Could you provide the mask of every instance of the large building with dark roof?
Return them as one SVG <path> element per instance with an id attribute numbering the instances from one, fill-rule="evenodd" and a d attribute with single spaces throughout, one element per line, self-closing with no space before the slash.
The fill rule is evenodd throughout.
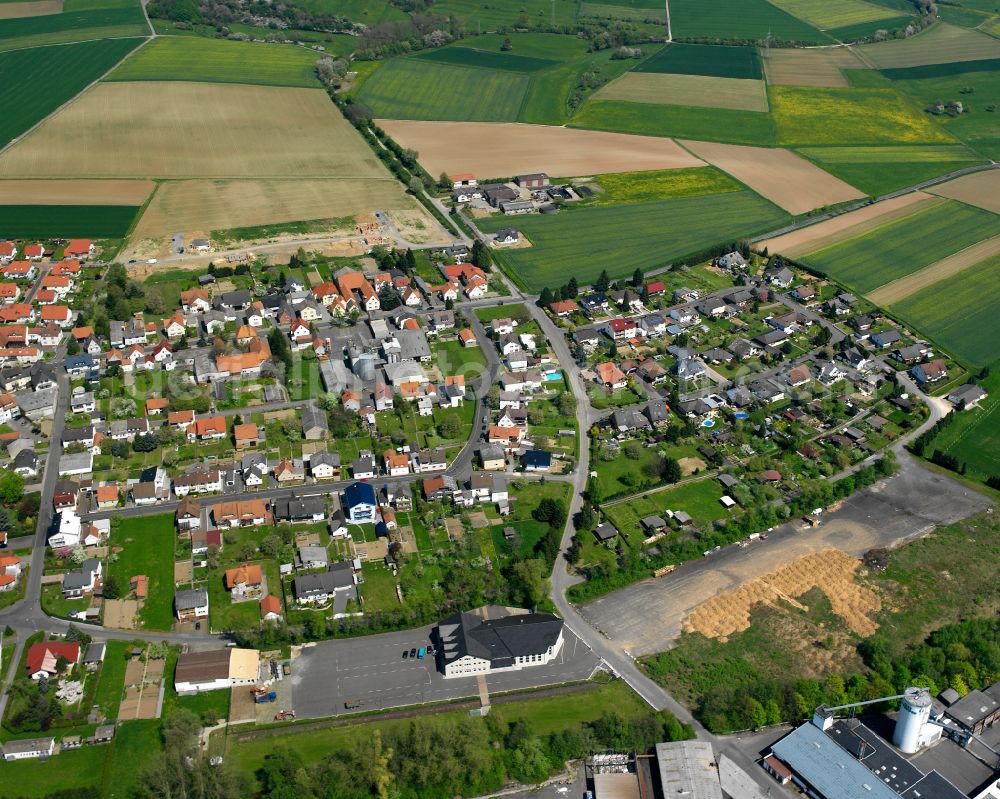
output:
<path id="1" fill-rule="evenodd" d="M 446 678 L 470 676 L 543 665 L 552 661 L 560 652 L 563 642 L 563 621 L 552 615 L 531 613 L 525 610 L 495 606 L 486 606 L 470 612 L 460 612 L 441 621 L 437 629 L 443 671 Z"/>

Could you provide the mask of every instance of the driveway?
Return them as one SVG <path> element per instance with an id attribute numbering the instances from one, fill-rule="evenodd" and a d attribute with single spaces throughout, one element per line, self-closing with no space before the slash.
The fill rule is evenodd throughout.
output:
<path id="1" fill-rule="evenodd" d="M 319 643 L 305 648 L 293 662 L 292 677 L 294 708 L 299 718 L 318 718 L 479 696 L 476 677 L 445 679 L 437 669 L 433 658 L 402 658 L 402 652 L 428 645 L 432 626 L 413 630 Z M 550 664 L 486 677 L 488 688 L 495 693 L 588 679 L 598 665 L 598 659 L 584 643 L 566 628 L 563 649 L 556 661 Z M 358 699 L 364 704 L 349 711 L 344 703 Z"/>

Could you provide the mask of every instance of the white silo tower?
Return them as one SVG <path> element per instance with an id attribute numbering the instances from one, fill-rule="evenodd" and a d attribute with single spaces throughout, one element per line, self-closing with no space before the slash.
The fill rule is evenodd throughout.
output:
<path id="1" fill-rule="evenodd" d="M 926 742 L 922 730 L 929 720 L 932 702 L 929 692 L 926 688 L 909 687 L 905 690 L 902 700 L 893 736 L 893 742 L 904 754 L 915 754 Z"/>

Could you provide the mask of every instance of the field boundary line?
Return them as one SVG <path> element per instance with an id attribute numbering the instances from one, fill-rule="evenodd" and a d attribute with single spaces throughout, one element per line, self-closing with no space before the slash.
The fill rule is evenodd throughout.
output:
<path id="1" fill-rule="evenodd" d="M 0 53 L 17 52 L 52 47 L 57 47 L 94 42 L 123 40 L 132 39 L 149 39 L 150 37 L 140 34 L 136 34 L 129 36 L 121 36 L 94 38 L 62 42 L 58 42 L 22 47 L 11 48 L 6 50 L 0 50 Z"/>
<path id="2" fill-rule="evenodd" d="M 100 82 L 152 39 L 148 37 L 115 37 L 119 39 L 139 39 L 141 42 L 107 70 L 76 94 L 56 108 L 25 131 L 0 148 L 0 157 L 16 144 L 23 140 L 34 132 L 43 124 L 69 106 Z M 109 41 L 113 39 L 95 39 L 85 41 Z M 24 49 L 35 49 L 33 48 L 20 48 Z M 143 179 L 149 179 L 146 175 Z"/>
<path id="3" fill-rule="evenodd" d="M 884 284 L 865 295 L 868 300 L 880 306 L 890 305 L 907 299 L 919 291 L 956 276 L 1000 252 L 1000 235 L 980 241 L 915 272 Z M 966 262 L 965 257 L 971 255 L 977 256 L 972 262 Z"/>

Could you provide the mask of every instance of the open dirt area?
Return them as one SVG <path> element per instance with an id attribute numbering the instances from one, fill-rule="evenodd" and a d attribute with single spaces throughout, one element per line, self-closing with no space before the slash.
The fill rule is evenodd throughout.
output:
<path id="1" fill-rule="evenodd" d="M 1000 236 L 980 242 L 914 273 L 886 284 L 867 294 L 867 298 L 879 306 L 884 306 L 901 301 L 922 289 L 951 277 L 995 255 L 1000 253 Z"/>
<path id="2" fill-rule="evenodd" d="M 144 180 L 16 180 L 0 180 L 0 204 L 49 205 L 114 205 L 141 206 L 155 187 L 154 181 Z M 4 8 L 4 4 L 0 3 L 0 11 Z"/>
<path id="3" fill-rule="evenodd" d="M 685 632 L 697 632 L 711 638 L 723 639 L 732 634 L 749 628 L 751 611 L 762 604 L 776 604 L 779 600 L 801 607 L 796 599 L 815 587 L 821 588 L 830 600 L 834 612 L 844 620 L 853 632 L 864 637 L 874 634 L 876 626 L 868 614 L 881 608 L 881 602 L 877 594 L 855 581 L 855 573 L 862 562 L 834 549 L 828 549 L 807 555 L 794 562 L 742 585 L 735 591 L 725 593 L 711 599 L 694 609 L 683 625 Z"/>
<path id="4" fill-rule="evenodd" d="M 399 226 L 404 235 L 412 229 L 414 236 L 438 237 L 442 236 L 438 223 L 410 197 L 406 195 L 401 184 L 391 178 L 380 179 L 222 180 L 169 181 L 161 184 L 138 222 L 127 247 L 128 257 L 148 257 L 168 255 L 172 234 L 182 231 L 189 238 L 199 231 L 206 235 L 214 231 L 309 220 L 330 220 L 322 232 L 309 235 L 348 236 L 355 232 L 353 217 L 379 210 L 399 210 L 404 215 Z"/>
<path id="5" fill-rule="evenodd" d="M 946 477 L 924 468 L 909 455 L 902 455 L 898 474 L 848 499 L 837 510 L 824 513 L 821 525 L 805 530 L 798 519 L 774 529 L 765 541 L 757 542 L 744 549 L 734 545 L 708 557 L 682 564 L 672 574 L 626 587 L 581 607 L 584 617 L 633 656 L 646 655 L 666 650 L 676 641 L 689 614 L 704 603 L 772 573 L 809 555 L 834 549 L 856 559 L 872 548 L 891 547 L 927 533 L 937 526 L 953 522 L 986 509 L 989 499 Z"/>
<path id="6" fill-rule="evenodd" d="M 158 717 L 158 706 L 160 689 L 164 670 L 164 660 L 150 660 L 144 663 L 141 659 L 132 659 L 127 663 L 124 685 L 124 697 L 119 708 L 118 720 L 153 719 Z"/>
<path id="7" fill-rule="evenodd" d="M 118 178 L 309 177 L 365 178 L 390 176 L 383 166 L 322 90 L 225 84 L 170 82 L 98 83 L 0 156 L 0 177 Z"/>
<path id="8" fill-rule="evenodd" d="M 0 20 L 58 14 L 63 11 L 63 0 L 30 0 L 26 2 L 10 2 L 0 3 Z"/>
<path id="9" fill-rule="evenodd" d="M 794 49 L 772 48 L 763 63 L 768 82 L 774 85 L 804 86 L 838 88 L 846 88 L 850 85 L 842 70 L 847 69 L 864 69 L 867 65 L 863 62 L 847 47 L 839 48 L 807 49 Z"/>
<path id="10" fill-rule="evenodd" d="M 890 222 L 910 215 L 940 201 L 924 192 L 914 192 L 874 204 L 798 230 L 757 243 L 759 249 L 767 248 L 772 254 L 777 253 L 793 258 L 820 250 L 867 232 Z"/>
<path id="11" fill-rule="evenodd" d="M 759 80 L 677 74 L 627 72 L 596 92 L 593 99 L 604 100 L 717 108 L 758 112 L 767 112 L 768 104 L 764 82 Z"/>
<path id="12" fill-rule="evenodd" d="M 1000 169 L 986 171 L 969 174 L 932 188 L 927 191 L 938 196 L 960 201 L 995 213 L 1000 214 Z"/>
<path id="13" fill-rule="evenodd" d="M 103 626 L 112 629 L 132 630 L 137 627 L 138 604 L 137 600 L 105 600 L 104 609 Z"/>
<path id="14" fill-rule="evenodd" d="M 379 120 L 379 124 L 402 146 L 416 150 L 423 165 L 430 174 L 471 172 L 482 180 L 540 171 L 564 177 L 620 172 L 695 167 L 705 165 L 670 139 L 514 123 L 441 122 L 400 120 Z"/>
<path id="15" fill-rule="evenodd" d="M 707 465 L 705 461 L 697 457 L 683 457 L 678 462 L 683 476 L 688 476 L 700 469 L 704 469 Z"/>
<path id="16" fill-rule="evenodd" d="M 679 142 L 699 157 L 728 173 L 791 214 L 797 215 L 823 206 L 836 204 L 865 196 L 860 191 L 790 151 L 778 148 L 767 148 L 693 141 Z"/>

